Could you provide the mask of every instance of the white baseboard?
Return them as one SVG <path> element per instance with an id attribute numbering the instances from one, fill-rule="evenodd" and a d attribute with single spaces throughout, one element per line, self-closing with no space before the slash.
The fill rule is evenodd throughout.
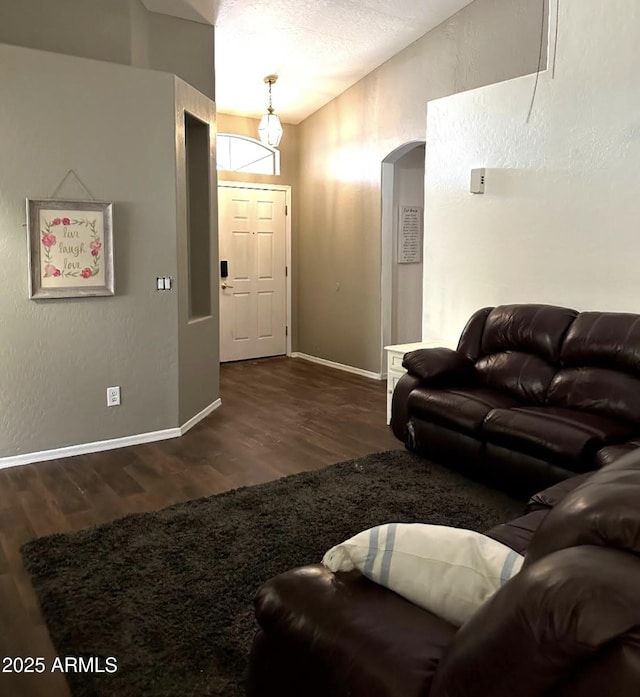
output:
<path id="1" fill-rule="evenodd" d="M 299 358 L 322 365 L 354 374 L 372 379 L 379 380 L 383 379 L 382 373 L 376 373 L 355 367 L 302 353 L 300 352 L 294 352 L 290 354 L 292 358 Z"/>
<path id="2" fill-rule="evenodd" d="M 218 398 L 200 412 L 194 416 L 179 428 L 179 435 L 183 435 L 195 425 L 221 406 L 221 399 Z"/>
<path id="3" fill-rule="evenodd" d="M 27 453 L 19 455 L 0 458 L 0 469 L 69 457 L 77 455 L 87 454 L 179 437 L 183 435 L 191 428 L 215 410 L 221 406 L 221 399 L 219 398 L 186 422 L 183 426 L 100 441 L 79 444 L 41 451 Z"/>

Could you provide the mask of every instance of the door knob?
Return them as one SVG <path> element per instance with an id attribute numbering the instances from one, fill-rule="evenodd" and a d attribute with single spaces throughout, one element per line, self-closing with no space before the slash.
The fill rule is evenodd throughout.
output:
<path id="1" fill-rule="evenodd" d="M 233 288 L 234 286 L 225 282 L 224 281 L 221 285 L 221 287 L 222 289 Z"/>

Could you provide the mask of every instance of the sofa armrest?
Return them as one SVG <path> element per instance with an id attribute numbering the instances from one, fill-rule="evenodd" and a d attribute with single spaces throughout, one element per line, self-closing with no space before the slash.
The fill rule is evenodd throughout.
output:
<path id="1" fill-rule="evenodd" d="M 396 386 L 393 393 L 392 398 L 391 419 L 390 423 L 394 436 L 407 445 L 408 435 L 407 430 L 409 419 L 408 398 L 411 391 L 420 385 L 420 379 L 413 375 L 406 373 L 401 377 Z"/>
<path id="2" fill-rule="evenodd" d="M 448 348 L 432 348 L 428 349 L 419 349 L 406 353 L 402 364 L 409 374 L 413 375 L 430 384 L 456 384 L 467 381 L 474 376 L 475 370 L 474 363 L 462 353 Z"/>
<path id="3" fill-rule="evenodd" d="M 565 549 L 553 553 L 524 569 L 501 588 L 459 631 L 440 665 L 429 697 L 547 697 L 562 681 L 574 679 L 591 657 L 617 640 L 624 652 L 625 636 L 640 624 L 640 603 L 637 589 L 640 583 L 640 561 L 635 555 L 605 547 L 584 546 Z M 618 694 L 608 690 L 599 697 Z"/>
<path id="4" fill-rule="evenodd" d="M 485 535 L 509 547 L 520 554 L 524 556 L 529 545 L 538 528 L 548 513 L 548 509 L 540 509 L 530 511 L 524 515 L 514 519 L 505 523 L 499 524 L 484 532 Z"/>
<path id="5" fill-rule="evenodd" d="M 578 486 L 584 482 L 594 472 L 586 472 L 581 474 L 565 479 L 535 494 L 528 500 L 526 510 L 529 512 L 541 509 L 548 509 L 552 508 L 563 499 Z"/>
<path id="6" fill-rule="evenodd" d="M 456 634 L 456 627 L 389 590 L 369 580 L 357 571 L 334 573 L 322 565 L 310 565 L 288 571 L 267 581 L 260 590 L 255 600 L 256 617 L 267 641 L 284 648 L 286 656 L 297 663 L 292 673 L 299 675 L 302 658 L 307 680 L 292 680 L 303 688 L 297 692 L 300 697 L 322 695 L 373 697 L 420 697 L 427 694 L 442 655 Z M 252 690 L 251 695 L 288 695 L 296 693 L 285 688 L 291 677 L 286 662 L 268 666 L 268 674 L 259 666 L 260 656 L 252 665 L 253 683 L 263 682 L 262 690 Z"/>

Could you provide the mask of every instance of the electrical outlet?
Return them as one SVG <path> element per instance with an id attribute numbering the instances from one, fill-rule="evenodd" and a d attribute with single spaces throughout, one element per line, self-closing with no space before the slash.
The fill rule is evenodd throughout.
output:
<path id="1" fill-rule="evenodd" d="M 111 407 L 114 406 L 120 405 L 120 386 L 107 387 L 107 406 Z"/>

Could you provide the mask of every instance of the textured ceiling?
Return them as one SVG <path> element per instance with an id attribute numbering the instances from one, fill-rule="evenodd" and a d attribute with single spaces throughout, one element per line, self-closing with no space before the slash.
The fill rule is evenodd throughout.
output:
<path id="1" fill-rule="evenodd" d="M 216 27 L 216 105 L 220 112 L 259 116 L 266 110 L 268 94 L 263 78 L 270 73 L 280 76 L 273 90 L 273 107 L 284 122 L 298 123 L 401 50 L 467 5 L 472 0 L 216 0 L 143 0 L 150 10 L 202 21 L 213 13 Z M 183 8 L 180 13 L 170 7 Z"/>

